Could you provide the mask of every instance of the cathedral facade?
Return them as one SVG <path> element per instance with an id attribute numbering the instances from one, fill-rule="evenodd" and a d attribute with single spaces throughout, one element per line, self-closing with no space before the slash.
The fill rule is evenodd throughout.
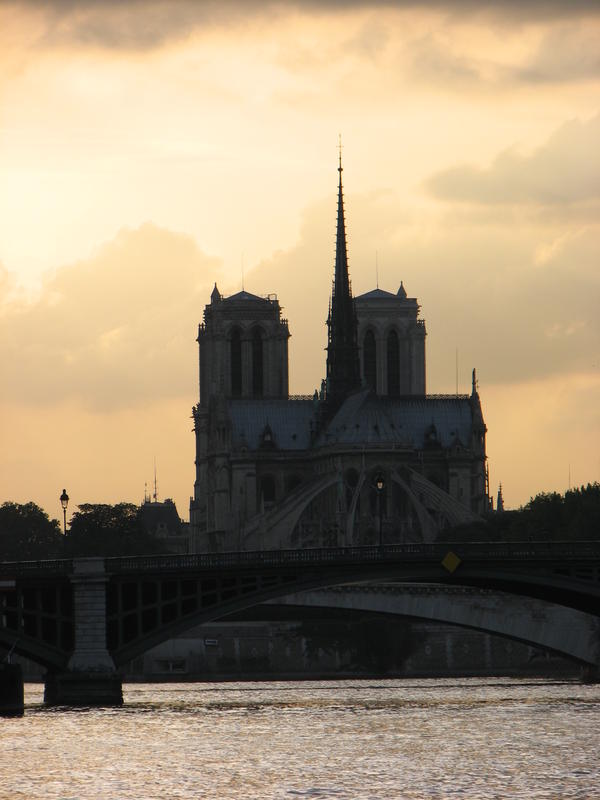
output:
<path id="1" fill-rule="evenodd" d="M 198 332 L 200 356 L 200 399 L 193 412 L 196 447 L 196 476 L 190 508 L 191 546 L 196 552 L 211 551 L 363 545 L 434 540 L 441 529 L 476 519 L 489 508 L 484 421 L 474 371 L 471 395 L 427 395 L 426 390 L 425 347 L 426 329 L 417 300 L 409 297 L 402 283 L 396 293 L 376 289 L 353 298 L 348 270 L 341 161 L 339 170 L 335 271 L 329 311 L 326 375 L 319 391 L 307 396 L 288 395 L 288 321 L 282 318 L 277 295 L 259 297 L 244 291 L 224 298 L 215 286 Z"/>

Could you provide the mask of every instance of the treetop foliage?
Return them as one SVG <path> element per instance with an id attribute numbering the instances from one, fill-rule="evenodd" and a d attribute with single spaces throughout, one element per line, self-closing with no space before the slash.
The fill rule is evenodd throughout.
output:
<path id="1" fill-rule="evenodd" d="M 443 531 L 438 540 L 443 541 L 544 541 L 577 540 L 600 540 L 600 483 L 596 482 L 567 491 L 563 496 L 557 492 L 541 493 L 530 499 L 526 505 L 515 511 L 493 512 L 487 515 L 485 521 L 459 526 Z"/>
<path id="2" fill-rule="evenodd" d="M 32 502 L 21 504 L 10 502 L 5 502 L 0 507 L 0 559 L 8 561 L 19 560 L 35 560 L 62 557 L 63 538 L 59 522 L 55 519 L 50 519 L 44 510 Z"/>
<path id="3" fill-rule="evenodd" d="M 73 515 L 65 544 L 66 554 L 71 557 L 144 555 L 168 552 L 164 544 L 146 532 L 142 525 L 140 508 L 134 504 L 122 502 L 115 505 L 103 504 L 82 504 L 78 506 L 78 511 Z"/>
<path id="4" fill-rule="evenodd" d="M 65 538 L 58 520 L 50 520 L 47 514 L 33 502 L 22 504 L 6 502 L 0 506 L 0 560 L 9 561 L 37 560 L 59 558 L 156 554 L 168 552 L 165 544 L 146 532 L 142 526 L 140 508 L 132 503 L 104 504 L 81 504 L 73 515 Z"/>

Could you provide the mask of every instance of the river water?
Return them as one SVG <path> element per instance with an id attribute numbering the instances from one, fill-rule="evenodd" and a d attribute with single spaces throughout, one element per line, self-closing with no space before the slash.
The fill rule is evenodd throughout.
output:
<path id="1" fill-rule="evenodd" d="M 26 685 L 26 715 L 19 719 L 0 719 L 0 798 L 84 800 L 172 798 L 260 799 L 343 798 L 378 800 L 425 798 L 553 798 L 600 798 L 600 686 L 584 686 L 576 683 L 486 678 L 480 679 L 391 680 L 197 684 L 132 684 L 124 686 L 125 707 L 117 709 L 68 710 L 43 708 L 41 684 Z"/>

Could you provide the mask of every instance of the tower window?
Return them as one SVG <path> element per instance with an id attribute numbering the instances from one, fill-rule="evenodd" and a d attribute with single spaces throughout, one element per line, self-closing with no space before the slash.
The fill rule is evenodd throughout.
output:
<path id="1" fill-rule="evenodd" d="M 231 391 L 232 395 L 237 397 L 241 396 L 242 390 L 242 358 L 241 337 L 239 329 L 235 329 L 231 334 L 230 349 L 231 377 Z"/>
<path id="2" fill-rule="evenodd" d="M 376 343 L 374 334 L 372 330 L 368 330 L 365 335 L 363 345 L 364 379 L 367 386 L 376 391 L 376 377 L 377 373 L 376 364 Z"/>
<path id="3" fill-rule="evenodd" d="M 258 328 L 254 330 L 252 338 L 252 390 L 254 396 L 263 396 L 263 338 L 261 330 Z"/>
<path id="4" fill-rule="evenodd" d="M 399 342 L 397 333 L 393 330 L 389 334 L 387 338 L 387 390 L 389 396 L 398 396 L 400 393 L 400 375 L 399 352 Z"/>

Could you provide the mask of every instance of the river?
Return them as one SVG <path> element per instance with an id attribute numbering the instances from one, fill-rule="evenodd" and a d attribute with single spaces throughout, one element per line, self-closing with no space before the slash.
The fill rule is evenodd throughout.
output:
<path id="1" fill-rule="evenodd" d="M 124 686 L 125 706 L 119 709 L 68 710 L 43 708 L 41 684 L 26 684 L 26 716 L 16 719 L 0 719 L 0 797 L 53 800 L 144 800 L 152 798 L 279 799 L 324 798 L 374 800 L 442 798 L 553 798 L 600 798 L 600 687 L 567 682 L 471 678 L 456 679 L 190 684 L 131 684 Z"/>

